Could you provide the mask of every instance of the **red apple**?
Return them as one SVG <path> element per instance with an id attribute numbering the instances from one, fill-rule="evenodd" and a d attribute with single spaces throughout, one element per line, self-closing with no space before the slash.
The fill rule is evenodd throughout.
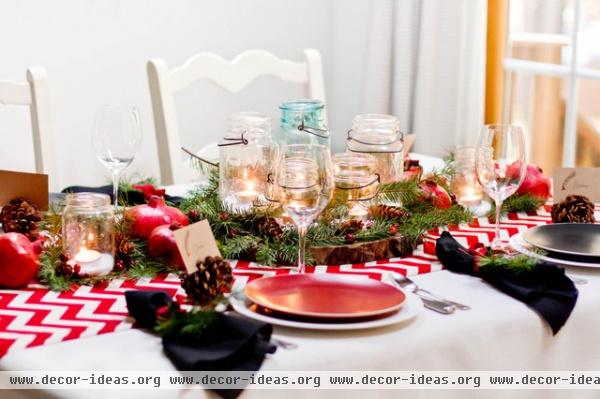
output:
<path id="1" fill-rule="evenodd" d="M 12 232 L 0 235 L 0 285 L 9 288 L 21 288 L 26 286 L 37 273 L 38 269 L 38 259 L 33 246 L 27 237 L 19 233 Z"/>

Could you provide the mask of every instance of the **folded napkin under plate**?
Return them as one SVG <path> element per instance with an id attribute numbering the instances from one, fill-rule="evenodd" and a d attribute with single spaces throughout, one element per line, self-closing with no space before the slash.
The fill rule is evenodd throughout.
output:
<path id="1" fill-rule="evenodd" d="M 578 292 L 572 280 L 566 276 L 563 269 L 550 262 L 540 262 L 537 267 L 530 271 L 519 273 L 496 268 L 476 267 L 476 257 L 454 239 L 450 233 L 444 231 L 436 243 L 436 255 L 447 270 L 455 272 L 478 276 L 496 288 L 508 295 L 522 302 L 535 311 L 548 322 L 555 335 L 568 319 L 577 301 Z"/>
<path id="2" fill-rule="evenodd" d="M 240 316 L 229 314 L 217 314 L 217 319 L 201 335 L 187 336 L 176 334 L 166 335 L 162 337 L 163 348 L 165 353 L 179 371 L 255 371 L 259 370 L 267 353 L 274 353 L 277 347 L 270 342 L 271 338 L 272 328 L 269 324 L 244 318 Z M 136 325 L 145 328 L 153 328 L 156 323 L 156 313 L 157 309 L 170 303 L 172 299 L 165 293 L 160 291 L 126 291 L 125 296 L 129 312 L 136 320 Z M 238 389 L 214 391 L 224 398 L 235 398 L 243 391 Z"/>

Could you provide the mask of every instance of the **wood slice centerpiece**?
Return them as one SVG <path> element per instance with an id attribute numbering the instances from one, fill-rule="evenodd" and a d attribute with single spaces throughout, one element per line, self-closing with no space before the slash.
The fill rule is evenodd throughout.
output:
<path id="1" fill-rule="evenodd" d="M 390 237 L 373 241 L 355 243 L 343 245 L 314 247 L 308 248 L 314 259 L 316 265 L 332 265 L 361 263 L 403 256 L 410 255 L 419 243 L 408 239 L 402 235 L 398 234 Z"/>

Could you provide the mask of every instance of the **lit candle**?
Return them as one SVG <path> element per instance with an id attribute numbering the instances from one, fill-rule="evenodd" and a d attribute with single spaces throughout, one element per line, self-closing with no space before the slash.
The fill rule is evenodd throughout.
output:
<path id="1" fill-rule="evenodd" d="M 245 184 L 245 189 L 242 191 L 237 193 L 237 197 L 241 200 L 245 202 L 255 202 L 258 196 L 258 192 L 254 189 L 254 184 L 251 182 Z"/>
<path id="2" fill-rule="evenodd" d="M 480 190 L 475 190 L 475 188 L 468 185 L 463 188 L 461 195 L 458 197 L 459 202 L 465 206 L 471 206 L 480 205 L 482 198 L 482 194 Z"/>
<path id="3" fill-rule="evenodd" d="M 351 216 L 358 219 L 362 219 L 365 218 L 368 213 L 367 209 L 356 202 L 349 210 L 348 213 Z"/>
<path id="4" fill-rule="evenodd" d="M 80 274 L 90 276 L 101 276 L 109 274 L 112 270 L 114 266 L 114 257 L 110 254 L 100 253 L 99 251 L 93 250 L 89 250 L 83 246 L 74 257 L 72 263 L 75 264 L 79 264 L 80 268 Z"/>
<path id="5" fill-rule="evenodd" d="M 101 256 L 101 253 L 95 250 L 89 250 L 84 247 L 80 249 L 80 250 L 74 257 L 75 261 L 81 265 L 97 261 Z"/>

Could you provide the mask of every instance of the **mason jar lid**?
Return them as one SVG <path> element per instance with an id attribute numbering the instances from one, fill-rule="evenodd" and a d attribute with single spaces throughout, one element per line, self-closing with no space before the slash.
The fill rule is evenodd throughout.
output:
<path id="1" fill-rule="evenodd" d="M 311 99 L 293 99 L 291 100 L 287 100 L 281 103 L 279 107 L 281 110 L 286 111 L 309 112 L 313 111 L 322 110 L 325 106 L 323 102 L 319 100 Z"/>
<path id="2" fill-rule="evenodd" d="M 68 206 L 83 209 L 92 209 L 110 206 L 110 196 L 106 194 L 99 193 L 83 192 L 78 193 L 70 193 L 66 195 L 66 206 Z"/>
<path id="3" fill-rule="evenodd" d="M 266 144 L 270 138 L 271 134 L 272 117 L 259 112 L 249 111 L 244 111 L 231 114 L 228 120 L 228 131 L 224 137 L 220 146 L 227 146 L 239 144 Z"/>
<path id="4" fill-rule="evenodd" d="M 403 148 L 403 134 L 399 128 L 399 123 L 396 117 L 392 115 L 378 114 L 359 114 L 353 120 L 352 129 L 348 131 L 347 146 L 349 151 L 356 152 L 370 152 L 374 153 L 383 152 L 400 152 Z"/>
<path id="5" fill-rule="evenodd" d="M 334 174 L 336 177 L 351 176 L 372 176 L 375 172 L 377 161 L 372 155 L 360 153 L 347 153 L 337 153 L 333 155 L 334 170 Z"/>

